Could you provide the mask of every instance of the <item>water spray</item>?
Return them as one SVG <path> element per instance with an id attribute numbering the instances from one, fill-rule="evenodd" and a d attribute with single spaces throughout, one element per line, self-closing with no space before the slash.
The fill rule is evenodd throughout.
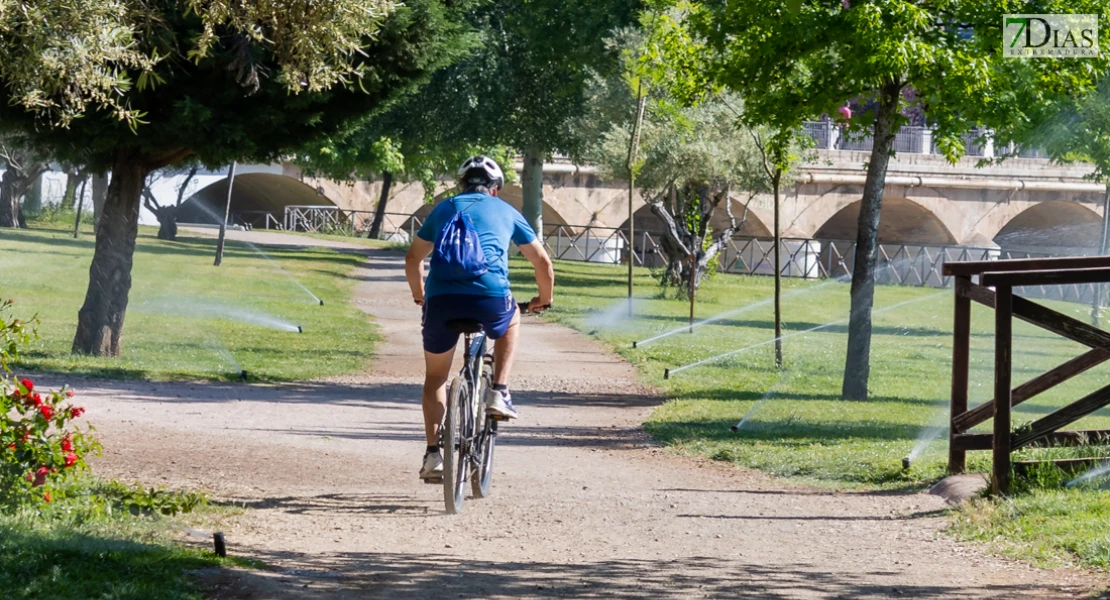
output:
<path id="1" fill-rule="evenodd" d="M 664 375 L 676 374 L 682 371 L 708 363 L 714 362 L 755 348 L 775 343 L 777 341 L 811 333 L 848 322 L 850 317 L 845 318 L 797 332 L 781 336 L 724 353 L 672 369 L 667 369 Z M 910 304 L 927 300 L 949 293 L 949 289 L 929 295 L 905 301 L 875 311 L 871 314 L 878 314 L 899 308 Z"/>

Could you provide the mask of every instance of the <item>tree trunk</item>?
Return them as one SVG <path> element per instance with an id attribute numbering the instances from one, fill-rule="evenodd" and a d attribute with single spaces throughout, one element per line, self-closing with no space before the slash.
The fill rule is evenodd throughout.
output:
<path id="1" fill-rule="evenodd" d="M 393 174 L 387 171 L 382 173 L 382 186 L 379 200 L 375 208 L 374 220 L 371 225 L 368 235 L 368 239 L 376 239 L 380 238 L 382 225 L 385 217 L 386 209 L 392 184 Z"/>
<path id="2" fill-rule="evenodd" d="M 543 239 L 543 222 L 542 218 L 543 196 L 543 162 L 545 154 L 541 149 L 535 146 L 531 146 L 525 150 L 522 177 L 522 191 L 523 195 L 522 212 L 525 217 L 541 240 Z"/>
<path id="3" fill-rule="evenodd" d="M 1107 189 L 1104 193 L 1104 203 L 1098 254 L 1101 256 L 1107 255 L 1110 243 L 1110 185 L 1107 185 Z M 1105 285 L 1102 283 L 1096 283 L 1094 291 L 1094 296 L 1092 304 L 1091 321 L 1095 327 L 1099 327 L 1100 316 Z"/>
<path id="4" fill-rule="evenodd" d="M 895 119 L 898 113 L 901 88 L 901 83 L 888 83 L 880 88 L 878 113 L 874 125 L 872 150 L 868 167 L 858 221 L 858 231 L 851 290 L 851 307 L 849 320 L 848 343 L 842 390 L 842 399 L 866 400 L 868 392 L 870 348 L 872 328 L 872 310 L 874 299 L 874 273 L 877 260 L 879 222 L 887 169 L 897 128 Z"/>
<path id="5" fill-rule="evenodd" d="M 775 362 L 776 368 L 781 368 L 783 363 L 781 317 L 781 278 L 782 274 L 781 257 L 781 247 L 782 241 L 781 237 L 780 206 L 781 169 L 776 167 L 772 180 L 774 207 L 774 310 Z"/>
<path id="6" fill-rule="evenodd" d="M 217 249 L 214 266 L 220 266 L 223 258 L 225 242 L 227 223 L 228 223 L 237 163 L 233 161 L 229 169 L 228 182 L 228 190 L 224 217 L 220 224 L 218 238 Z"/>
<path id="7" fill-rule="evenodd" d="M 176 207 L 169 206 L 167 207 L 162 207 L 155 213 L 159 223 L 159 230 L 156 238 L 168 241 L 175 241 L 178 231 L 177 222 L 177 211 Z"/>
<path id="8" fill-rule="evenodd" d="M 105 204 L 109 186 L 109 180 L 107 174 L 94 174 L 92 178 L 92 197 L 94 213 L 93 219 L 94 233 L 98 232 L 102 213 L 105 209 Z"/>
<path id="9" fill-rule="evenodd" d="M 112 171 L 111 181 L 99 214 L 94 256 L 90 268 L 89 285 L 84 303 L 78 314 L 78 323 L 72 351 L 77 354 L 118 357 L 120 353 L 122 331 L 131 283 L 131 272 L 137 232 L 141 194 L 149 169 L 136 151 L 126 150 L 117 151 Z"/>
<path id="10" fill-rule="evenodd" d="M 18 197 L 16 193 L 16 182 L 17 176 L 12 169 L 8 168 L 0 177 L 0 227 L 15 228 L 19 227 L 19 208 Z"/>
<path id="11" fill-rule="evenodd" d="M 61 207 L 71 207 L 76 208 L 75 199 L 80 175 L 78 170 L 68 170 L 66 173 L 66 185 L 64 194 L 61 203 Z"/>

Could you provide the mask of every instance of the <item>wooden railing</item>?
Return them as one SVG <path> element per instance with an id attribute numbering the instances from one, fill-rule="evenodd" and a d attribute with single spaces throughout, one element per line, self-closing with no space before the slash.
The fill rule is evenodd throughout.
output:
<path id="1" fill-rule="evenodd" d="M 1101 256 L 945 263 L 943 275 L 955 277 L 955 299 L 949 459 L 949 472 L 953 474 L 966 470 L 966 451 L 989 450 L 993 451 L 992 490 L 996 493 L 1008 493 L 1012 468 L 1011 453 L 1031 445 L 1047 446 L 1070 445 L 1100 442 L 1110 437 L 1110 431 L 1059 431 L 1064 427 L 1110 404 L 1110 384 L 1016 431 L 1012 430 L 1011 416 L 1013 407 L 1078 375 L 1110 360 L 1110 333 L 1014 294 L 1014 287 L 1072 285 L 1110 282 L 1110 257 Z M 1086 346 L 1090 350 L 1016 387 L 1012 387 L 1013 321 L 1014 317 Z M 992 400 L 969 410 L 968 403 L 971 305 L 973 301 L 995 309 L 994 396 Z M 993 418 L 993 433 L 969 433 L 970 429 Z M 1092 463 L 1099 459 L 1082 459 Z"/>

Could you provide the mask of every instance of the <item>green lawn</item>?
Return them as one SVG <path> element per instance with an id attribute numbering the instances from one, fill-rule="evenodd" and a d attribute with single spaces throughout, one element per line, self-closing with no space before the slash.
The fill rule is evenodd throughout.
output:
<path id="1" fill-rule="evenodd" d="M 950 291 L 881 285 L 876 292 L 869 401 L 840 401 L 850 287 L 844 282 L 784 279 L 784 369 L 774 369 L 772 283 L 771 278 L 717 275 L 698 293 L 697 318 L 726 316 L 687 334 L 688 302 L 663 298 L 647 270 L 637 270 L 635 318 L 626 319 L 624 267 L 558 261 L 555 318 L 609 344 L 639 368 L 645 382 L 657 387 L 670 400 L 652 413 L 644 428 L 676 452 L 712 458 L 822 485 L 873 488 L 919 488 L 945 476 L 953 298 Z M 1022 382 L 1082 352 L 1083 348 L 1021 322 L 1015 322 L 1014 383 Z M 993 312 L 977 307 L 973 315 L 971 404 L 976 405 L 993 397 Z M 1015 409 L 1014 427 L 1039 417 L 1105 384 L 1106 368 L 1095 369 Z M 1023 499 L 1034 513 L 1060 494 L 1074 498 L 1077 508 L 1103 496 L 1090 491 L 1031 491 Z M 984 530 L 1000 535 L 1007 505 L 988 501 L 977 506 L 975 523 L 994 523 Z M 1088 513 L 1078 511 L 1076 520 L 1057 522 L 1057 539 L 1090 538 Z M 1103 564 L 1080 548 L 1093 548 L 1105 555 L 1107 544 L 1045 543 L 1061 556 L 1077 554 L 1090 564 Z M 1081 421 L 1073 428 L 1110 429 L 1110 419 L 1105 410 Z M 521 297 L 529 295 L 530 272 L 521 263 L 514 273 Z M 1090 307 L 1054 302 L 1052 306 L 1085 321 Z M 968 453 L 971 469 L 987 471 L 990 453 Z M 749 349 L 675 373 L 676 368 L 744 348 Z M 633 348 L 633 342 L 678 329 L 682 332 Z M 900 461 L 916 449 L 912 469 L 903 472 Z M 961 532 L 972 537 L 973 527 L 961 527 Z M 730 429 L 748 415 L 738 432 Z M 671 369 L 671 379 L 663 380 L 664 369 Z"/>
<path id="2" fill-rule="evenodd" d="M 0 272 L 5 273 L 0 294 L 16 301 L 16 315 L 26 317 L 38 313 L 41 339 L 19 365 L 26 369 L 117 378 L 180 379 L 233 379 L 244 368 L 254 380 L 298 380 L 363 370 L 370 361 L 378 338 L 368 318 L 349 302 L 357 280 L 351 274 L 361 257 L 325 249 L 287 250 L 265 249 L 268 259 L 244 244 L 228 242 L 222 267 L 213 267 L 215 240 L 183 235 L 173 243 L 155 239 L 156 228 L 140 228 L 121 357 L 117 359 L 78 357 L 69 354 L 78 313 L 86 291 L 94 238 L 87 232 L 74 241 L 68 228 L 41 225 L 27 231 L 0 230 Z M 298 283 L 326 302 L 321 307 Z"/>
<path id="3" fill-rule="evenodd" d="M 102 484 L 91 478 L 67 486 L 63 495 L 53 503 L 23 509 L 14 514 L 0 515 L 0 587 L 6 600 L 82 600 L 93 598 L 120 600 L 199 600 L 204 597 L 189 574 L 190 570 L 222 565 L 244 565 L 243 561 L 217 558 L 202 540 L 194 540 L 192 544 L 181 544 L 182 531 L 188 528 L 207 531 L 217 530 L 234 511 L 225 508 L 203 506 L 190 514 L 171 517 L 156 515 L 134 515 L 121 509 L 119 493 L 128 488 L 115 484 Z"/>

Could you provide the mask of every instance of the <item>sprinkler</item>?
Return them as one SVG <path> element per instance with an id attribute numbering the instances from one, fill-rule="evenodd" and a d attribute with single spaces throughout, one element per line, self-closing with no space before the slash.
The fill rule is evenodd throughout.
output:
<path id="1" fill-rule="evenodd" d="M 324 302 L 321 298 L 319 301 L 319 305 L 322 306 L 324 306 Z"/>
<path id="2" fill-rule="evenodd" d="M 637 347 L 638 342 L 634 341 L 632 343 L 632 348 L 634 349 L 638 348 Z"/>
<path id="3" fill-rule="evenodd" d="M 591 330 L 587 335 L 594 336 L 598 334 L 598 330 L 594 329 L 596 330 Z"/>
<path id="4" fill-rule="evenodd" d="M 670 369 L 668 368 L 664 370 L 664 377 L 663 375 L 664 380 L 668 380 L 670 375 Z"/>
<path id="5" fill-rule="evenodd" d="M 909 470 L 911 466 L 911 458 L 909 457 L 904 457 L 902 460 L 902 466 L 903 470 Z"/>
<path id="6" fill-rule="evenodd" d="M 303 333 L 303 328 L 301 326 L 297 326 L 297 329 L 298 333 Z"/>
<path id="7" fill-rule="evenodd" d="M 241 370 L 240 374 L 239 375 L 239 379 L 243 381 L 247 381 L 248 379 L 248 371 L 246 370 Z"/>
<path id="8" fill-rule="evenodd" d="M 730 427 L 730 428 L 732 432 L 736 432 L 739 431 L 739 425 L 737 424 L 735 424 Z"/>

